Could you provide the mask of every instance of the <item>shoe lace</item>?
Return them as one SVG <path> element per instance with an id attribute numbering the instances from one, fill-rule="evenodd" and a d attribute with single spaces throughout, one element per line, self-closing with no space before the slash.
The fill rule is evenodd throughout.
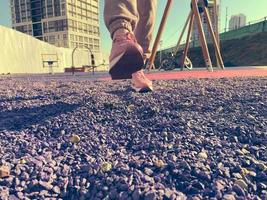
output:
<path id="1" fill-rule="evenodd" d="M 137 43 L 137 41 L 133 33 L 127 32 L 128 33 L 119 36 L 115 38 L 114 37 L 114 42 L 118 42 L 127 40 L 131 41 L 135 41 L 133 42 Z"/>
<path id="2" fill-rule="evenodd" d="M 134 76 L 139 79 L 143 79 L 146 80 L 147 79 L 144 74 L 143 70 L 140 70 L 136 72 L 135 71 Z"/>

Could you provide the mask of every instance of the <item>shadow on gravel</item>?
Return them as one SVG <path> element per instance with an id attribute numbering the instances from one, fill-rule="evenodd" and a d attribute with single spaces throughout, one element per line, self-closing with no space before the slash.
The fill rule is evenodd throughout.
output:
<path id="1" fill-rule="evenodd" d="M 119 97 L 123 96 L 127 96 L 128 97 L 131 92 L 132 94 L 133 90 L 132 88 L 128 88 L 123 90 L 122 89 L 107 91 L 105 92 L 107 93 L 118 96 Z"/>
<path id="2" fill-rule="evenodd" d="M 43 96 L 36 96 L 34 97 L 26 98 L 22 97 L 18 97 L 6 98 L 2 98 L 0 99 L 0 103 L 3 102 L 8 102 L 17 101 L 21 101 L 36 100 L 41 100 L 46 98 Z"/>
<path id="3" fill-rule="evenodd" d="M 121 102 L 128 102 L 125 104 L 129 104 L 131 99 L 131 93 L 135 92 L 134 91 L 132 88 L 128 88 L 124 90 L 118 90 L 106 91 L 106 93 L 117 96 L 119 98 L 123 101 Z"/>
<path id="4" fill-rule="evenodd" d="M 57 102 L 59 103 L 54 104 L 39 106 L 41 107 L 27 108 L 15 109 L 8 111 L 0 111 L 0 131 L 3 130 L 7 130 L 18 131 L 25 128 L 38 123 L 42 123 L 45 120 L 52 117 L 58 116 L 58 115 L 73 111 L 74 110 L 81 105 L 79 104 L 69 104 L 61 102 Z"/>

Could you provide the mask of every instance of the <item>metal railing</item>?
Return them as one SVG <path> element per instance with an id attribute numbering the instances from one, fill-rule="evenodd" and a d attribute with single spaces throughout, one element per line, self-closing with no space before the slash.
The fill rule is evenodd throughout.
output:
<path id="1" fill-rule="evenodd" d="M 233 39 L 240 38 L 244 36 L 249 35 L 252 33 L 267 32 L 267 16 L 260 19 L 252 21 L 246 23 L 246 25 L 237 29 L 233 30 L 229 30 L 229 28 L 225 29 L 222 29 L 220 32 L 220 36 L 221 40 L 228 40 Z M 175 45 L 169 45 L 169 46 L 161 48 L 159 51 L 166 52 L 171 52 L 175 47 Z M 198 43 L 198 41 L 191 41 L 191 47 L 195 47 L 199 46 Z M 181 48 L 183 48 L 185 44 L 185 41 L 183 41 L 181 45 Z"/>

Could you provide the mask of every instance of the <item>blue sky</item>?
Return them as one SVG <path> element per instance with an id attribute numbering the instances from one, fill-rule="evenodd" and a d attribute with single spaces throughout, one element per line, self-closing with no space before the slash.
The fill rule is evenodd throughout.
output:
<path id="1" fill-rule="evenodd" d="M 267 16 L 267 0 L 221 0 L 221 29 L 223 30 L 225 27 L 225 23 L 226 7 L 228 7 L 228 21 L 231 15 L 242 13 L 247 16 L 247 22 L 257 20 Z M 168 19 L 167 25 L 162 37 L 163 43 L 163 48 L 170 46 L 176 43 L 180 32 L 184 24 L 189 11 L 189 0 L 173 0 L 173 4 L 170 15 Z M 101 44 L 101 48 L 103 52 L 108 53 L 111 46 L 111 41 L 109 37 L 109 34 L 106 29 L 103 20 L 103 12 L 104 0 L 100 0 L 100 18 Z M 9 0 L 0 0 L 0 25 L 2 25 L 10 27 L 11 25 L 10 13 L 9 4 Z M 155 34 L 159 25 L 160 19 L 162 15 L 166 2 L 166 0 L 158 0 L 159 3 L 158 8 L 157 18 L 155 30 Z"/>

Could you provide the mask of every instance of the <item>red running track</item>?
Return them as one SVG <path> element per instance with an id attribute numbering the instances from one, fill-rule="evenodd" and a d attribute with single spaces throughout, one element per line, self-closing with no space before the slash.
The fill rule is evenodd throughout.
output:
<path id="1" fill-rule="evenodd" d="M 150 72 L 146 73 L 147 77 L 152 80 L 166 80 L 179 79 L 200 78 L 220 78 L 241 77 L 267 77 L 267 67 L 253 67 L 247 68 L 249 67 L 245 67 L 243 68 L 234 68 L 222 70 L 217 69 L 212 72 L 207 71 L 202 69 L 198 70 L 188 71 L 179 71 L 159 72 Z M 100 80 L 111 80 L 111 78 L 109 77 L 103 77 L 105 78 L 100 78 Z"/>

